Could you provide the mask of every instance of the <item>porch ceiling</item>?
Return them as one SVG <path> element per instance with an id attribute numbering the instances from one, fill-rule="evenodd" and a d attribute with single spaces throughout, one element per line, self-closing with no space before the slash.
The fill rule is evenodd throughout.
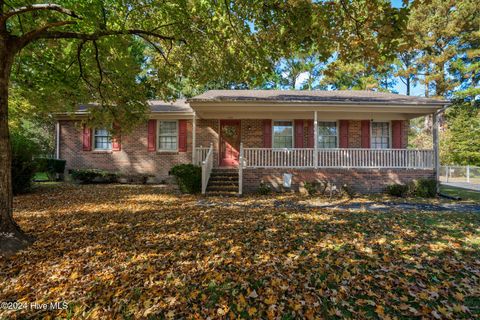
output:
<path id="1" fill-rule="evenodd" d="M 206 103 L 195 102 L 190 104 L 196 113 L 197 117 L 205 119 L 313 119 L 315 110 L 317 111 L 319 119 L 326 119 L 330 120 L 343 119 L 406 120 L 418 117 L 424 115 L 432 114 L 443 107 L 442 105 L 411 105 L 357 104 L 353 105 L 345 104 L 333 104 L 303 103 L 299 104 L 285 103 L 264 103 L 260 104 L 242 103 L 237 102 L 233 103 L 224 102 L 214 103 L 210 102 Z"/>

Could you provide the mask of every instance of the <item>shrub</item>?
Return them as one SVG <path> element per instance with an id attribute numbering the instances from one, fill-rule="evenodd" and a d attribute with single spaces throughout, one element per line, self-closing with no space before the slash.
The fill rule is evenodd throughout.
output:
<path id="1" fill-rule="evenodd" d="M 411 189 L 411 193 L 416 196 L 418 197 L 427 198 L 431 198 L 436 196 L 437 190 L 437 183 L 435 179 L 431 179 L 421 178 L 422 179 L 415 180 L 412 184 Z"/>
<path id="2" fill-rule="evenodd" d="M 316 194 L 318 190 L 318 183 L 314 181 L 315 182 L 306 182 L 304 183 L 304 187 L 307 192 L 309 196 L 312 196 Z"/>
<path id="3" fill-rule="evenodd" d="M 37 172 L 46 172 L 49 177 L 50 180 L 54 180 L 56 174 L 63 174 L 65 169 L 66 164 L 66 160 L 55 159 L 49 158 L 37 158 L 36 161 L 36 168 Z"/>
<path id="4" fill-rule="evenodd" d="M 35 163 L 32 158 L 38 153 L 40 148 L 37 143 L 30 139 L 25 135 L 18 132 L 12 132 L 11 136 L 12 156 L 12 165 L 11 169 L 12 177 L 12 186 L 14 194 L 19 194 L 27 192 L 31 189 L 32 181 L 35 171 Z"/>
<path id="5" fill-rule="evenodd" d="M 118 177 L 118 174 L 102 170 L 94 169 L 80 169 L 78 170 L 72 170 L 71 173 L 73 179 L 81 183 L 85 184 L 98 182 L 99 183 L 112 183 L 116 181 Z"/>
<path id="6" fill-rule="evenodd" d="M 347 195 L 350 199 L 352 199 L 354 198 L 356 193 L 350 185 L 344 184 L 341 188 L 342 192 Z"/>
<path id="7" fill-rule="evenodd" d="M 201 191 L 201 182 L 202 176 L 201 167 L 191 164 L 181 164 L 175 166 L 171 168 L 170 173 L 176 177 L 179 188 L 182 193 L 187 193 L 192 194 L 197 193 Z"/>
<path id="8" fill-rule="evenodd" d="M 266 195 L 270 194 L 272 190 L 270 186 L 271 185 L 266 184 L 262 182 L 261 181 L 259 188 L 257 189 L 257 193 L 261 195 Z"/>
<path id="9" fill-rule="evenodd" d="M 387 186 L 386 190 L 389 195 L 398 197 L 402 197 L 406 196 L 409 190 L 409 188 L 407 185 L 399 184 L 392 184 Z"/>

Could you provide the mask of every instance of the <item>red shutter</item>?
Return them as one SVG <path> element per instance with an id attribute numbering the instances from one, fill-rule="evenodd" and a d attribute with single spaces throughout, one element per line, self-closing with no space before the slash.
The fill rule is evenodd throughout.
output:
<path id="1" fill-rule="evenodd" d="M 314 129 L 313 120 L 307 120 L 307 148 L 314 148 Z"/>
<path id="2" fill-rule="evenodd" d="M 294 124 L 295 130 L 295 148 L 303 148 L 304 144 L 304 121 L 302 120 L 295 120 Z"/>
<path id="3" fill-rule="evenodd" d="M 178 122 L 179 128 L 178 133 L 178 146 L 179 152 L 186 152 L 187 150 L 187 121 L 185 120 L 179 120 Z"/>
<path id="4" fill-rule="evenodd" d="M 370 143 L 370 120 L 362 120 L 361 123 L 361 147 L 364 148 L 370 148 L 371 144 Z"/>
<path id="5" fill-rule="evenodd" d="M 156 150 L 156 127 L 157 121 L 152 119 L 153 120 L 148 120 L 148 130 L 147 128 L 148 135 L 148 141 L 147 143 L 149 152 L 152 152 Z"/>
<path id="6" fill-rule="evenodd" d="M 91 151 L 92 149 L 92 130 L 85 125 L 83 127 L 83 151 Z"/>
<path id="7" fill-rule="evenodd" d="M 393 120 L 392 123 L 392 148 L 397 149 L 401 149 L 402 147 L 402 121 L 400 120 Z"/>
<path id="8" fill-rule="evenodd" d="M 264 148 L 271 148 L 272 146 L 272 122 L 270 119 L 266 119 L 264 120 L 263 121 L 263 132 L 264 136 L 263 139 L 264 144 Z"/>
<path id="9" fill-rule="evenodd" d="M 121 142 L 120 127 L 116 124 L 114 124 L 114 127 L 116 134 L 113 138 L 112 136 L 112 151 L 121 151 Z"/>
<path id="10" fill-rule="evenodd" d="M 340 127 L 339 131 L 340 139 L 339 144 L 340 148 L 348 148 L 348 134 L 349 124 L 348 120 L 340 120 L 339 123 L 340 123 Z"/>

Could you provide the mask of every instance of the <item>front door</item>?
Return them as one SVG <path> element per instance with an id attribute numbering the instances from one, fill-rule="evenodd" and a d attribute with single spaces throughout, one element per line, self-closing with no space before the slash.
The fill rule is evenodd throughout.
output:
<path id="1" fill-rule="evenodd" d="M 220 120 L 220 166 L 234 166 L 238 165 L 239 161 L 240 140 L 241 138 L 240 130 L 241 130 L 240 124 L 240 120 Z"/>

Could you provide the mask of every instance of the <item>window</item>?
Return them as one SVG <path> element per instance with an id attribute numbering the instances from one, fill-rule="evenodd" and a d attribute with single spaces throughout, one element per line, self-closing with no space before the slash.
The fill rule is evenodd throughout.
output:
<path id="1" fill-rule="evenodd" d="M 337 148 L 337 139 L 338 141 L 337 134 L 338 130 L 337 129 L 337 123 L 335 122 L 318 122 L 318 148 Z"/>
<path id="2" fill-rule="evenodd" d="M 178 147 L 178 125 L 177 121 L 158 121 L 158 151 L 177 151 Z"/>
<path id="3" fill-rule="evenodd" d="M 372 122 L 371 129 L 372 127 L 371 147 L 374 149 L 385 149 L 389 148 L 390 144 L 390 129 L 389 122 Z"/>
<path id="4" fill-rule="evenodd" d="M 273 121 L 273 148 L 293 148 L 293 125 L 292 121 Z"/>
<path id="5" fill-rule="evenodd" d="M 111 150 L 112 148 L 111 136 L 108 130 L 104 128 L 97 128 L 99 129 L 94 129 L 94 149 L 97 150 Z"/>

